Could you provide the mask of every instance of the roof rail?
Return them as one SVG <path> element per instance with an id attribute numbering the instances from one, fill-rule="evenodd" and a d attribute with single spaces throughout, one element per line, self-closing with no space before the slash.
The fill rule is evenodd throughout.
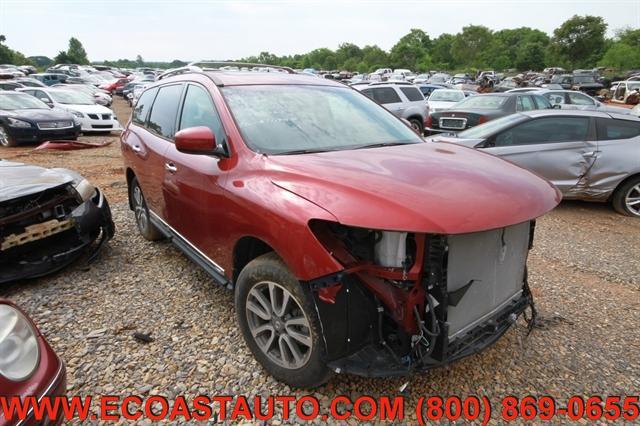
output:
<path id="1" fill-rule="evenodd" d="M 197 67 L 203 70 L 207 70 L 218 69 L 216 68 L 210 68 L 206 65 L 229 66 L 245 67 L 258 68 L 270 68 L 278 70 L 282 70 L 290 74 L 295 74 L 295 71 L 289 67 L 265 64 L 250 63 L 242 62 L 227 61 L 213 60 L 203 60 L 189 63 L 186 67 Z"/>
<path id="2" fill-rule="evenodd" d="M 159 80 L 173 76 L 192 72 L 201 72 L 203 71 L 200 67 L 188 65 L 186 66 L 168 70 L 161 74 L 157 77 L 157 80 Z"/>

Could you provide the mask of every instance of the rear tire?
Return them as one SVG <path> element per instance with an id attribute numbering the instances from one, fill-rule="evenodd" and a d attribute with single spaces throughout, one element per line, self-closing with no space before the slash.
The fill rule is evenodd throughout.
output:
<path id="1" fill-rule="evenodd" d="M 613 196 L 612 201 L 613 206 L 616 211 L 621 214 L 640 218 L 640 176 L 636 176 L 628 181 L 616 190 Z"/>
<path id="2" fill-rule="evenodd" d="M 149 210 L 148 210 L 144 196 L 137 180 L 137 178 L 133 178 L 131 182 L 129 196 L 132 209 L 134 212 L 137 226 L 140 234 L 146 239 L 150 241 L 156 241 L 164 238 L 164 235 L 151 223 Z"/>
<path id="3" fill-rule="evenodd" d="M 275 253 L 271 252 L 254 259 L 241 272 L 236 283 L 235 294 L 236 317 L 246 343 L 256 359 L 274 378 L 296 388 L 312 388 L 322 385 L 331 378 L 332 373 L 323 361 L 324 345 L 320 323 L 308 289 L 303 288 L 281 259 Z"/>
<path id="4" fill-rule="evenodd" d="M 0 126 L 0 146 L 7 147 L 13 147 L 17 146 L 17 142 L 14 138 L 10 136 L 9 132 L 2 126 Z"/>
<path id="5" fill-rule="evenodd" d="M 411 126 L 419 135 L 423 135 L 424 129 L 424 125 L 420 119 L 416 118 L 412 118 L 408 120 L 410 121 Z"/>

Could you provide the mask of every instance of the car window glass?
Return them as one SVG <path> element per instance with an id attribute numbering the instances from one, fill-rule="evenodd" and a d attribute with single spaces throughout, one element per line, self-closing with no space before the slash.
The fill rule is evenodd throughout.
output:
<path id="1" fill-rule="evenodd" d="M 535 102 L 537 109 L 551 109 L 552 107 L 551 103 L 545 98 L 542 96 L 537 95 L 533 95 L 532 97 Z"/>
<path id="2" fill-rule="evenodd" d="M 410 87 L 401 87 L 400 89 L 403 93 L 408 99 L 408 100 L 413 102 L 416 101 L 420 101 L 424 100 L 424 98 L 420 91 L 416 88 Z"/>
<path id="3" fill-rule="evenodd" d="M 527 111 L 535 109 L 533 102 L 529 96 L 525 96 L 523 95 L 517 97 L 517 111 Z"/>
<path id="4" fill-rule="evenodd" d="M 211 129 L 218 143 L 222 143 L 225 139 L 224 130 L 220 119 L 214 106 L 212 99 L 204 88 L 194 85 L 189 85 L 186 93 L 181 116 L 179 129 L 183 129 L 191 127 L 205 126 Z"/>
<path id="5" fill-rule="evenodd" d="M 568 94 L 570 101 L 572 104 L 581 105 L 594 105 L 594 101 L 590 98 L 589 97 L 582 94 L 575 92 L 577 93 L 570 92 Z"/>
<path id="6" fill-rule="evenodd" d="M 598 139 L 601 140 L 629 139 L 640 135 L 640 122 L 628 120 L 624 120 L 601 118 L 597 118 L 597 131 Z"/>
<path id="7" fill-rule="evenodd" d="M 373 91 L 373 97 L 378 103 L 382 104 L 397 103 L 402 102 L 399 96 L 393 88 L 387 87 L 382 88 L 376 88 L 372 89 Z"/>
<path id="8" fill-rule="evenodd" d="M 564 94 L 560 93 L 547 93 L 543 95 L 552 105 L 559 104 L 565 104 L 565 99 Z"/>
<path id="9" fill-rule="evenodd" d="M 183 88 L 183 84 L 175 84 L 159 88 L 158 92 L 150 112 L 148 123 L 148 128 L 161 136 L 172 139 L 175 132 L 175 126 L 180 98 Z"/>
<path id="10" fill-rule="evenodd" d="M 524 145 L 578 141 L 584 141 L 587 136 L 589 128 L 589 117 L 545 117 L 540 119 L 531 120 L 515 126 L 497 135 L 494 141 L 496 147 L 500 147 L 516 145 Z"/>
<path id="11" fill-rule="evenodd" d="M 145 123 L 150 107 L 157 92 L 157 88 L 154 88 L 144 92 L 139 98 L 133 110 L 132 117 L 132 122 L 143 125 Z"/>

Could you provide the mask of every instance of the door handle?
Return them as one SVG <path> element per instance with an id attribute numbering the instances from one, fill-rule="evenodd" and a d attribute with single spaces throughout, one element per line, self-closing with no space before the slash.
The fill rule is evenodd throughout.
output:
<path id="1" fill-rule="evenodd" d="M 173 173 L 177 172 L 177 168 L 173 163 L 169 162 L 170 163 L 165 163 L 165 170 L 171 173 Z"/>
<path id="2" fill-rule="evenodd" d="M 142 151 L 141 147 L 138 145 L 132 145 L 131 148 L 134 152 L 138 153 Z"/>
<path id="3" fill-rule="evenodd" d="M 600 152 L 601 151 L 590 151 L 592 152 L 587 152 L 583 154 L 584 157 L 589 158 L 597 158 L 597 157 Z"/>

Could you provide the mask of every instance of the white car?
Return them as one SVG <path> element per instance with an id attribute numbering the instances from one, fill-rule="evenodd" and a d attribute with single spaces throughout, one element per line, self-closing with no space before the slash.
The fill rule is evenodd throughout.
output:
<path id="1" fill-rule="evenodd" d="M 465 94 L 463 90 L 453 89 L 435 89 L 430 95 L 427 101 L 429 113 L 437 112 L 451 108 L 454 105 L 465 98 Z"/>
<path id="2" fill-rule="evenodd" d="M 76 91 L 51 88 L 20 88 L 19 91 L 27 93 L 41 100 L 51 107 L 69 111 L 76 117 L 81 124 L 81 128 L 82 132 L 109 132 L 115 130 L 122 130 L 115 114 L 110 108 L 95 104 L 94 99 L 87 95 Z"/>

